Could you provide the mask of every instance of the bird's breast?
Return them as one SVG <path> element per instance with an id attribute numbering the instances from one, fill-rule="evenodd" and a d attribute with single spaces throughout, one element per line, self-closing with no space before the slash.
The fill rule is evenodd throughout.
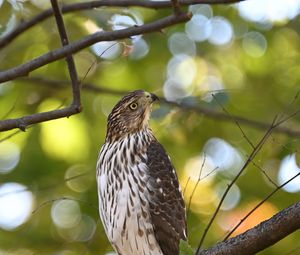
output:
<path id="1" fill-rule="evenodd" d="M 97 180 L 98 184 L 99 200 L 99 209 L 101 218 L 108 238 L 115 248 L 120 254 L 131 255 L 147 254 L 148 255 L 163 255 L 154 236 L 154 232 L 149 211 L 149 187 L 147 186 L 149 177 L 148 168 L 146 164 L 147 159 L 146 150 L 142 150 L 145 143 L 136 144 L 136 139 L 108 145 L 103 145 L 97 166 L 98 170 Z"/>

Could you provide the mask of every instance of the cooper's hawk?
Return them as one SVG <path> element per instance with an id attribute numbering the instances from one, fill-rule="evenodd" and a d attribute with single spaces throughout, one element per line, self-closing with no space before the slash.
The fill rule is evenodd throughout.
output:
<path id="1" fill-rule="evenodd" d="M 130 93 L 122 98 L 116 105 L 108 117 L 107 133 L 105 142 L 101 149 L 97 164 L 97 175 L 100 217 L 109 240 L 116 251 L 120 255 L 178 255 L 180 238 L 186 240 L 186 212 L 182 194 L 176 173 L 169 158 L 161 144 L 156 140 L 148 123 L 151 111 L 151 104 L 158 99 L 155 95 L 141 90 L 137 90 Z"/>

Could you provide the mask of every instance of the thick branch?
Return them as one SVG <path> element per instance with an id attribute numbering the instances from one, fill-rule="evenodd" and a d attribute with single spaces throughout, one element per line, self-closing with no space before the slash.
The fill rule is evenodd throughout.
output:
<path id="1" fill-rule="evenodd" d="M 100 1 L 94 1 L 64 5 L 62 8 L 62 13 L 67 13 L 84 10 L 91 9 L 99 7 L 107 6 L 116 7 L 134 7 L 132 6 L 140 7 L 157 9 L 162 8 L 169 8 L 172 6 L 171 1 L 165 1 L 133 0 L 102 0 Z M 29 20 L 21 23 L 11 32 L 2 38 L 0 40 L 0 49 L 7 45 L 18 36 L 28 29 L 41 22 L 53 15 L 53 9 L 48 9 Z M 178 2 L 182 5 L 205 4 L 224 4 L 240 2 L 245 0 L 182 0 Z"/>
<path id="2" fill-rule="evenodd" d="M 56 50 L 51 51 L 22 65 L 18 66 L 2 72 L 0 72 L 0 83 L 8 81 L 19 77 L 28 75 L 32 71 L 40 67 L 65 57 L 71 54 L 75 53 L 100 41 L 110 41 L 122 39 L 130 37 L 136 35 L 148 33 L 160 30 L 169 26 L 179 23 L 184 22 L 190 19 L 190 14 L 182 13 L 178 15 L 172 15 L 150 23 L 140 26 L 136 26 L 120 30 L 115 31 L 103 32 L 97 32 L 82 39 Z"/>
<path id="3" fill-rule="evenodd" d="M 274 244 L 282 239 L 300 228 L 300 202 L 299 202 L 291 206 L 278 213 L 274 216 L 268 220 L 261 223 L 255 227 L 235 237 L 223 242 L 219 243 L 213 247 L 200 252 L 199 255 L 238 255 L 242 254 L 245 255 L 249 255 L 254 254 Z"/>

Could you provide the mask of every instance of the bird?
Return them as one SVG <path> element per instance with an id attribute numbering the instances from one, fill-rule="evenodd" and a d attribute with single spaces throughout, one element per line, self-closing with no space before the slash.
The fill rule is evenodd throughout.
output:
<path id="1" fill-rule="evenodd" d="M 106 137 L 99 154 L 97 162 L 96 171 L 100 217 L 106 234 L 112 246 L 118 255 L 178 255 L 180 240 L 187 240 L 186 209 L 182 192 L 175 169 L 164 147 L 159 143 L 149 125 L 149 121 L 152 109 L 152 104 L 159 99 L 155 94 L 140 90 L 135 90 L 124 96 L 114 107 L 108 116 Z"/>

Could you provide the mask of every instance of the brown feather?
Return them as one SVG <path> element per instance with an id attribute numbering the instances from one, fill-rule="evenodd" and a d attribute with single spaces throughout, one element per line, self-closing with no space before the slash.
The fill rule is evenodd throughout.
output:
<path id="1" fill-rule="evenodd" d="M 184 202 L 176 173 L 169 158 L 164 149 L 157 141 L 153 141 L 149 146 L 147 152 L 148 159 L 147 164 L 149 168 L 149 187 L 155 192 L 149 192 L 150 196 L 149 200 L 150 204 L 150 211 L 152 222 L 154 229 L 155 236 L 164 254 L 165 255 L 179 255 L 179 245 L 180 239 L 186 240 L 186 211 Z"/>

